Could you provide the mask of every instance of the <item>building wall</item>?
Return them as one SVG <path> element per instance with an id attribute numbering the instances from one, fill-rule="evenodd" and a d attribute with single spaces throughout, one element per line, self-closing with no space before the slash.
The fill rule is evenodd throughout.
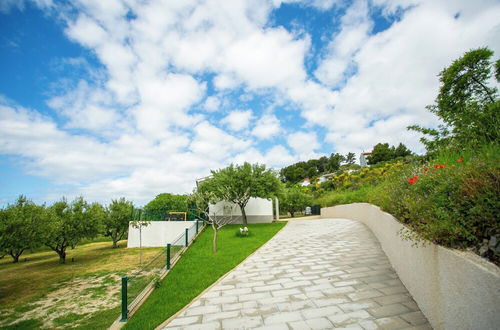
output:
<path id="1" fill-rule="evenodd" d="M 141 231 L 142 233 L 142 247 L 164 247 L 168 244 L 179 245 L 184 245 L 185 240 L 181 238 L 177 243 L 178 238 L 185 234 L 185 229 L 189 228 L 189 237 L 194 234 L 196 224 L 195 221 L 151 221 L 147 226 L 143 226 Z M 140 232 L 139 228 L 134 228 L 130 222 L 129 227 L 127 248 L 139 247 L 140 241 Z"/>
<path id="2" fill-rule="evenodd" d="M 366 167 L 367 165 L 367 161 L 366 156 L 368 156 L 363 153 L 361 153 L 360 156 L 360 166 L 362 167 Z"/>
<path id="3" fill-rule="evenodd" d="M 273 204 L 271 199 L 255 198 L 250 198 L 245 208 L 245 212 L 249 223 L 253 223 L 272 222 L 273 218 Z M 242 223 L 242 214 L 239 206 L 230 202 L 223 201 L 209 206 L 209 212 L 210 216 L 229 216 L 233 215 L 233 223 Z"/>
<path id="4" fill-rule="evenodd" d="M 435 330 L 447 329 L 462 330 L 471 329 L 498 329 L 500 322 L 500 269 L 496 266 L 470 252 L 455 250 L 442 247 L 429 242 L 424 245 L 415 246 L 413 241 L 403 240 L 400 236 L 400 231 L 406 228 L 391 215 L 382 211 L 376 206 L 365 203 L 355 203 L 320 209 L 322 218 L 343 218 L 354 219 L 362 222 L 370 228 L 380 242 L 383 249 L 401 280 L 431 324 Z"/>

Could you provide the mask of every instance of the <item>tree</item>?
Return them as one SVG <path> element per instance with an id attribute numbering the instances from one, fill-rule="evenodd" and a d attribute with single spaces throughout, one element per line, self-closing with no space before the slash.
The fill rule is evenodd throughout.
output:
<path id="1" fill-rule="evenodd" d="M 132 221 L 133 204 L 130 200 L 129 202 L 123 197 L 118 200 L 113 200 L 109 206 L 103 221 L 104 231 L 104 235 L 112 238 L 113 244 L 113 248 L 117 248 L 117 242 L 123 238 L 127 232 L 129 227 L 129 221 Z"/>
<path id="2" fill-rule="evenodd" d="M 412 155 L 412 152 L 403 144 L 401 143 L 395 148 L 394 153 L 394 157 L 396 158 L 400 157 L 404 157 Z"/>
<path id="3" fill-rule="evenodd" d="M 380 162 L 389 161 L 401 157 L 412 155 L 412 153 L 404 144 L 400 143 L 397 147 L 391 146 L 387 143 L 379 143 L 372 149 L 372 154 L 367 157 L 368 163 L 369 165 L 373 165 Z"/>
<path id="4" fill-rule="evenodd" d="M 244 225 L 247 226 L 247 217 L 245 211 L 245 207 L 251 197 L 271 198 L 277 195 L 280 191 L 281 185 L 276 173 L 270 169 L 266 169 L 266 165 L 252 164 L 246 162 L 242 165 L 234 165 L 232 164 L 225 168 L 216 171 L 212 171 L 212 178 L 206 180 L 199 185 L 203 190 L 213 192 L 218 200 L 222 200 L 234 203 L 240 207 Z"/>
<path id="5" fill-rule="evenodd" d="M 282 209 L 290 213 L 293 218 L 296 212 L 303 210 L 312 203 L 312 197 L 301 190 L 300 187 L 293 186 L 285 190 L 284 197 L 281 201 L 280 206 Z"/>
<path id="6" fill-rule="evenodd" d="M 370 165 L 376 164 L 376 163 L 390 160 L 394 158 L 394 147 L 391 148 L 388 143 L 379 143 L 372 149 L 372 154 L 367 157 L 368 163 Z"/>
<path id="7" fill-rule="evenodd" d="M 351 152 L 350 152 L 346 155 L 345 160 L 346 164 L 354 164 L 355 162 L 355 158 L 356 160 L 355 154 Z"/>
<path id="8" fill-rule="evenodd" d="M 144 213 L 142 209 L 132 209 L 132 219 L 131 226 L 135 228 L 139 229 L 139 261 L 141 266 L 142 264 L 142 229 L 143 227 L 147 227 L 150 223 L 150 221 L 145 220 Z"/>
<path id="9" fill-rule="evenodd" d="M 329 158 L 328 163 L 328 172 L 334 172 L 339 170 L 341 165 L 345 160 L 345 157 L 342 155 L 337 153 L 335 154 L 332 153 Z"/>
<path id="10" fill-rule="evenodd" d="M 408 128 L 425 134 L 421 140 L 426 146 L 429 153 L 433 153 L 443 148 L 461 148 L 465 145 L 475 147 L 485 143 L 493 142 L 498 143 L 499 137 L 499 130 L 500 102 L 498 98 L 497 88 L 488 86 L 492 78 L 492 68 L 493 64 L 490 60 L 493 55 L 492 51 L 486 48 L 480 48 L 467 52 L 439 74 L 441 84 L 440 91 L 433 105 L 428 105 L 427 109 L 438 116 L 445 123 L 436 129 L 426 128 L 415 125 Z M 495 78 L 500 83 L 500 61 L 496 61 Z"/>
<path id="11" fill-rule="evenodd" d="M 203 216 L 196 219 L 204 221 L 212 227 L 213 231 L 212 247 L 213 253 L 218 253 L 217 243 L 218 231 L 223 227 L 228 224 L 233 222 L 233 210 L 230 210 L 229 215 L 209 214 L 209 210 L 210 204 L 216 204 L 219 200 L 214 191 L 207 189 L 209 185 L 203 185 L 203 182 L 193 194 L 189 196 L 189 200 L 190 204 L 194 205 L 197 211 L 196 214 Z M 229 207 L 235 207 L 234 203 L 233 205 L 229 205 Z"/>
<path id="12" fill-rule="evenodd" d="M 78 197 L 69 205 L 65 198 L 55 203 L 49 208 L 48 225 L 48 229 L 45 238 L 45 245 L 52 249 L 59 255 L 61 263 L 65 263 L 66 251 L 67 247 L 75 247 L 83 238 L 93 238 L 98 235 L 100 223 L 104 214 L 103 207 L 97 203 L 89 204 L 82 197 Z"/>
<path id="13" fill-rule="evenodd" d="M 171 211 L 188 212 L 187 199 L 187 195 L 176 195 L 168 193 L 163 193 L 158 195 L 144 207 L 145 213 L 161 216 L 166 214 Z"/>
<path id="14" fill-rule="evenodd" d="M 10 205 L 7 208 L 0 211 L 0 248 L 1 254 L 5 253 L 10 255 L 13 259 L 14 263 L 18 262 L 20 255 L 27 249 L 32 249 L 41 245 L 41 239 L 45 224 L 44 220 L 45 214 L 45 210 L 44 206 L 39 206 L 26 198 L 22 194 L 17 200 L 16 204 Z"/>

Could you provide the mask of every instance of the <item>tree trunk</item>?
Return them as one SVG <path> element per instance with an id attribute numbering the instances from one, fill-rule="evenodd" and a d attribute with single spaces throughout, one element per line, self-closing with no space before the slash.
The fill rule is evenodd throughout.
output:
<path id="1" fill-rule="evenodd" d="M 13 252 L 8 253 L 11 255 L 13 259 L 13 263 L 17 263 L 19 260 L 20 253 L 18 254 L 17 254 Z"/>
<path id="2" fill-rule="evenodd" d="M 119 246 L 117 245 L 118 239 L 116 237 L 112 237 L 113 243 L 113 248 L 117 248 Z"/>
<path id="3" fill-rule="evenodd" d="M 247 218 L 244 206 L 240 205 L 239 205 L 241 210 L 242 216 L 242 221 L 244 226 L 247 227 L 248 223 L 247 222 Z"/>
<path id="4" fill-rule="evenodd" d="M 213 227 L 212 225 L 213 229 L 213 252 L 214 254 L 217 253 L 217 230 L 214 225 Z"/>
<path id="5" fill-rule="evenodd" d="M 65 249 L 64 249 L 57 251 L 57 252 L 60 258 L 60 262 L 61 264 L 65 264 L 65 262 L 66 254 Z"/>

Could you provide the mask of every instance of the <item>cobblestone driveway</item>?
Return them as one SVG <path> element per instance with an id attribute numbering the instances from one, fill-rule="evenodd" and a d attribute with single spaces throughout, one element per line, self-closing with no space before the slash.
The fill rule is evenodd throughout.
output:
<path id="1" fill-rule="evenodd" d="M 367 227 L 357 221 L 345 219 L 293 220 L 269 242 L 181 313 L 167 325 L 166 329 L 327 329 L 339 328 L 360 329 L 431 329 L 430 325 L 398 278 L 375 237 Z"/>

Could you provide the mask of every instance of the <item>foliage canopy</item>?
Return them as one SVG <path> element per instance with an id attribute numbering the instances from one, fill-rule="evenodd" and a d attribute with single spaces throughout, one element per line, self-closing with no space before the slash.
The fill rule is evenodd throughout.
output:
<path id="1" fill-rule="evenodd" d="M 212 177 L 200 183 L 198 189 L 201 191 L 210 191 L 220 201 L 226 201 L 234 203 L 240 207 L 243 219 L 243 224 L 247 226 L 247 217 L 244 209 L 251 197 L 262 198 L 271 198 L 279 194 L 281 187 L 281 183 L 277 177 L 277 173 L 271 169 L 267 169 L 265 165 L 253 164 L 246 162 L 241 165 L 234 165 L 232 164 L 225 168 L 216 171 L 212 171 Z"/>
<path id="2" fill-rule="evenodd" d="M 430 154 L 434 154 L 443 148 L 460 149 L 465 145 L 474 147 L 493 142 L 498 143 L 499 139 L 500 109 L 500 102 L 498 98 L 497 88 L 488 86 L 492 78 L 492 68 L 493 64 L 490 60 L 493 55 L 492 51 L 486 48 L 480 48 L 467 52 L 439 74 L 441 84 L 440 91 L 433 105 L 426 107 L 443 121 L 444 125 L 440 125 L 437 129 L 425 128 L 415 125 L 408 128 L 418 131 L 426 135 L 421 139 Z M 500 83 L 499 65 L 500 61 L 496 61 L 495 78 Z"/>
<path id="3" fill-rule="evenodd" d="M 96 237 L 99 232 L 100 226 L 105 215 L 105 209 L 98 203 L 89 204 L 81 196 L 69 203 L 64 199 L 53 204 L 49 209 L 47 220 L 48 229 L 44 238 L 45 244 L 59 255 L 61 263 L 65 263 L 66 251 L 67 247 L 75 247 L 82 239 L 86 238 L 90 239 Z"/>
<path id="4" fill-rule="evenodd" d="M 5 209 L 0 211 L 0 251 L 9 254 L 13 258 L 13 262 L 18 262 L 20 255 L 27 249 L 32 249 L 40 246 L 45 224 L 44 220 L 45 214 L 45 210 L 44 206 L 39 206 L 26 198 L 22 194 L 14 205 L 10 205 Z"/>
<path id="5" fill-rule="evenodd" d="M 112 238 L 113 244 L 113 248 L 117 248 L 117 242 L 122 239 L 128 231 L 129 223 L 132 220 L 133 204 L 130 200 L 129 202 L 123 197 L 117 200 L 113 200 L 106 211 L 106 215 L 103 219 L 104 235 Z"/>

